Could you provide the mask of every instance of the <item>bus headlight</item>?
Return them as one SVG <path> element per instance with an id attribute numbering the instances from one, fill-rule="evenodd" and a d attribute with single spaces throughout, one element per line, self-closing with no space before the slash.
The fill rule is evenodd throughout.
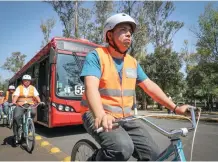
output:
<path id="1" fill-rule="evenodd" d="M 64 109 L 63 105 L 59 105 L 58 108 L 59 111 L 63 111 L 63 107 Z"/>
<path id="2" fill-rule="evenodd" d="M 69 106 L 65 106 L 65 111 L 70 111 L 70 107 Z"/>
<path id="3" fill-rule="evenodd" d="M 71 107 L 71 112 L 75 112 L 76 111 L 72 108 Z"/>

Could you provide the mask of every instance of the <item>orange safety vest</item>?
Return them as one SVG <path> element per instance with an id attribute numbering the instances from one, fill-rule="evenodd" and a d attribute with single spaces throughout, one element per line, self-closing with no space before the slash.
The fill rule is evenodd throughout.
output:
<path id="1" fill-rule="evenodd" d="M 99 91 L 101 98 L 101 99 L 105 112 L 110 114 L 116 118 L 120 118 L 129 116 L 131 115 L 131 111 L 135 94 L 135 90 L 137 74 L 137 61 L 131 56 L 127 54 L 125 55 L 124 60 L 122 75 L 122 84 L 120 83 L 120 79 L 112 57 L 109 53 L 107 49 L 108 48 L 103 47 L 101 48 L 97 48 L 96 50 L 100 60 L 101 72 L 101 76 L 99 86 Z M 85 93 L 83 93 L 83 95 L 81 103 L 81 113 L 84 114 L 87 110 L 88 112 L 88 104 L 87 102 Z"/>
<path id="2" fill-rule="evenodd" d="M 4 102 L 8 102 L 10 93 L 8 90 L 6 93 L 6 96 Z M 14 91 L 12 94 L 12 99 L 13 97 Z M 11 100 L 11 102 L 12 102 L 12 101 Z"/>
<path id="3" fill-rule="evenodd" d="M 30 85 L 29 88 L 29 92 L 27 96 L 25 96 L 23 90 L 24 92 L 24 87 L 25 86 L 21 85 L 17 87 L 20 89 L 20 94 L 17 100 L 18 105 L 22 105 L 26 103 L 30 104 L 34 104 L 34 97 L 35 99 L 34 94 L 34 86 Z"/>
<path id="4" fill-rule="evenodd" d="M 3 104 L 4 103 L 4 99 L 5 97 L 4 96 L 0 96 L 0 104 Z"/>

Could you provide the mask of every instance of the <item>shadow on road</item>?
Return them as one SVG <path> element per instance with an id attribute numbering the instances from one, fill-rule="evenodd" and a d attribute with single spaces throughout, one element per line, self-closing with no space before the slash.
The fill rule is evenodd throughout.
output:
<path id="1" fill-rule="evenodd" d="M 57 137 L 73 135 L 86 133 L 86 131 L 84 127 L 82 126 L 84 125 L 74 126 L 68 126 L 62 127 L 48 128 L 38 124 L 35 124 L 36 133 L 42 136 L 44 136 L 48 138 L 52 138 Z"/>
<path id="2" fill-rule="evenodd" d="M 13 138 L 13 136 L 8 136 L 10 137 L 6 137 L 3 141 L 1 145 L 9 145 L 13 147 L 17 147 L 14 145 Z"/>

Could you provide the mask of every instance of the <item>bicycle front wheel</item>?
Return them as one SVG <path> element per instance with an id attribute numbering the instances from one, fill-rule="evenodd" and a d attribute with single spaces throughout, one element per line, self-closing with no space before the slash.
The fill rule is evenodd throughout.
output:
<path id="1" fill-rule="evenodd" d="M 93 155 L 93 154 L 98 148 L 94 143 L 89 140 L 85 139 L 82 139 L 78 141 L 74 146 L 72 150 L 71 157 L 71 161 L 85 161 L 90 157 Z"/>
<path id="2" fill-rule="evenodd" d="M 11 129 L 13 124 L 13 112 L 11 110 L 10 113 L 8 115 L 8 128 Z"/>
<path id="3" fill-rule="evenodd" d="M 35 129 L 34 124 L 32 119 L 28 119 L 26 125 L 26 140 L 27 150 L 30 154 L 33 150 L 35 145 Z"/>

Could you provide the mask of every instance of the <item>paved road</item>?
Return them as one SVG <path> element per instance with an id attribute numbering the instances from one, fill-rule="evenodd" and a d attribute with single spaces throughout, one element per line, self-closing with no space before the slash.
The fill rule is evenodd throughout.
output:
<path id="1" fill-rule="evenodd" d="M 218 139 L 217 141 L 218 133 L 218 128 L 217 123 L 206 123 L 200 122 L 199 125 L 196 136 L 193 155 L 193 160 L 198 161 L 212 161 L 218 160 L 218 153 L 217 155 L 218 147 Z M 88 138 L 94 142 L 90 135 L 87 134 L 82 126 L 75 126 L 60 128 L 47 129 L 47 128 L 41 126 L 37 126 L 37 133 L 42 136 L 46 138 L 49 142 L 58 147 L 64 152 L 70 155 L 72 148 L 77 141 L 83 138 Z M 189 123 L 184 121 L 173 120 L 159 119 L 150 119 L 163 128 L 170 129 L 182 127 L 189 125 Z M 169 143 L 169 139 L 165 137 L 157 132 L 148 127 L 147 128 L 155 139 L 159 146 L 162 151 Z M 190 153 L 191 149 L 192 137 L 193 133 L 190 133 L 187 137 L 182 139 L 184 146 L 184 151 L 188 161 L 190 158 Z"/>
<path id="2" fill-rule="evenodd" d="M 12 141 L 12 130 L 8 129 L 9 128 L 3 127 L 0 123 L 0 161 L 57 161 L 57 158 L 53 155 L 49 154 L 44 148 L 37 146 L 35 148 L 32 154 L 30 154 L 22 147 L 14 147 Z"/>

